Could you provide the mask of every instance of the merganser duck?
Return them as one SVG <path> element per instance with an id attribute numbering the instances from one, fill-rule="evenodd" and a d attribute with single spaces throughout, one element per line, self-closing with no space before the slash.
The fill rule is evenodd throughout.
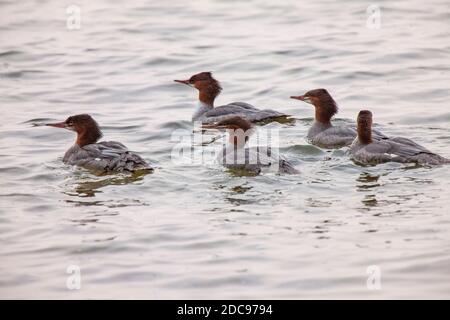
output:
<path id="1" fill-rule="evenodd" d="M 271 148 L 249 148 L 245 145 L 254 131 L 253 125 L 247 120 L 238 116 L 233 116 L 213 124 L 203 124 L 201 128 L 208 129 L 227 130 L 229 135 L 228 145 L 224 147 L 218 157 L 218 162 L 230 169 L 245 170 L 257 174 L 261 173 L 263 168 L 275 168 L 280 173 L 294 174 L 299 173 L 291 164 L 280 156 L 273 153 Z M 265 149 L 263 153 L 261 149 Z M 278 168 L 273 166 L 278 165 Z"/>
<path id="2" fill-rule="evenodd" d="M 63 122 L 45 124 L 49 126 L 68 129 L 77 133 L 76 143 L 64 154 L 63 162 L 67 164 L 79 166 L 101 173 L 114 172 L 132 172 L 140 170 L 152 170 L 149 164 L 138 155 L 129 151 L 121 142 L 109 141 L 96 142 L 102 137 L 102 133 L 96 121 L 89 114 L 82 114 L 69 117 Z"/>
<path id="3" fill-rule="evenodd" d="M 335 101 L 331 96 L 326 89 L 317 89 L 311 90 L 300 96 L 291 96 L 292 99 L 296 99 L 314 105 L 315 109 L 315 120 L 308 132 L 307 137 L 310 143 L 325 148 L 338 148 L 350 145 L 357 135 L 356 125 L 333 126 L 331 120 L 334 115 L 338 113 L 338 107 Z M 377 130 L 374 130 L 374 138 L 377 139 L 385 138 L 386 136 Z"/>
<path id="4" fill-rule="evenodd" d="M 350 154 L 354 160 L 363 164 L 373 164 L 392 161 L 394 162 L 407 163 L 412 162 L 420 164 L 427 164 L 434 165 L 450 163 L 450 159 L 447 159 L 430 151 L 424 147 L 407 138 L 399 137 L 388 138 L 377 141 L 373 141 L 371 128 L 373 116 L 370 110 L 363 110 L 359 112 L 357 120 L 358 130 L 358 135 L 350 147 Z"/>
<path id="5" fill-rule="evenodd" d="M 240 116 L 252 122 L 257 122 L 265 120 L 270 120 L 282 117 L 287 117 L 288 115 L 272 110 L 260 110 L 249 104 L 242 102 L 234 102 L 225 106 L 214 107 L 214 100 L 219 95 L 222 90 L 220 83 L 215 79 L 213 77 L 211 72 L 202 72 L 192 76 L 187 80 L 173 80 L 176 82 L 181 83 L 196 88 L 199 92 L 199 105 L 197 110 L 192 117 L 192 121 L 198 121 L 204 123 L 211 123 L 219 121 L 231 116 Z"/>

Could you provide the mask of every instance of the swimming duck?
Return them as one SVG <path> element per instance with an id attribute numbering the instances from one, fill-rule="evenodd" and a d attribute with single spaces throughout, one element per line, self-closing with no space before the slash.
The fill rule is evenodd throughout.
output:
<path id="1" fill-rule="evenodd" d="M 351 125 L 333 126 L 331 120 L 334 115 L 338 113 L 338 107 L 335 101 L 331 96 L 326 89 L 317 89 L 311 90 L 300 96 L 291 96 L 292 99 L 300 100 L 313 105 L 315 108 L 315 119 L 313 124 L 309 130 L 308 129 L 307 138 L 310 143 L 325 148 L 339 148 L 350 145 L 357 135 L 356 125 Z M 374 130 L 374 138 L 377 139 L 385 138 L 386 136 L 378 130 Z"/>

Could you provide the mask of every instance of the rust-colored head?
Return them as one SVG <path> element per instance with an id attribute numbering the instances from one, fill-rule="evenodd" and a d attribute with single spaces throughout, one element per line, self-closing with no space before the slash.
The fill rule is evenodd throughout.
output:
<path id="1" fill-rule="evenodd" d="M 291 98 L 303 101 L 310 104 L 314 105 L 316 110 L 316 120 L 323 123 L 329 123 L 332 117 L 338 112 L 338 108 L 336 103 L 326 89 L 319 88 L 321 89 L 317 89 L 311 90 L 300 96 L 291 96 Z"/>
<path id="2" fill-rule="evenodd" d="M 372 142 L 372 130 L 373 116 L 371 111 L 367 110 L 361 110 L 358 115 L 357 121 L 357 125 L 358 137 L 359 141 L 364 144 L 368 144 Z"/>
<path id="3" fill-rule="evenodd" d="M 97 123 L 90 115 L 86 114 L 81 114 L 68 117 L 65 121 L 57 123 L 50 123 L 45 125 L 61 128 L 64 128 L 73 131 L 77 132 L 77 138 L 76 143 L 81 147 L 85 145 L 94 143 L 98 141 L 102 137 L 102 133 Z"/>
<path id="4" fill-rule="evenodd" d="M 191 77 L 187 80 L 173 80 L 176 82 L 188 85 L 195 88 L 199 90 L 199 100 L 205 104 L 212 107 L 214 103 L 215 98 L 219 95 L 222 90 L 220 83 L 215 79 L 213 77 L 211 72 L 203 72 L 196 74 Z"/>
<path id="5" fill-rule="evenodd" d="M 228 131 L 230 134 L 230 143 L 237 145 L 245 145 L 253 131 L 253 125 L 247 120 L 241 117 L 237 116 L 233 116 L 226 119 L 220 121 L 214 124 L 204 124 L 202 127 L 206 129 L 229 130 Z"/>

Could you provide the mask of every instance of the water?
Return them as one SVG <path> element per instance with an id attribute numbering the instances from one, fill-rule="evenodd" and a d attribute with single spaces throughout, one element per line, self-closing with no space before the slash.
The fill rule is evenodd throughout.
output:
<path id="1" fill-rule="evenodd" d="M 0 2 L 0 76 L 2 119 L 0 126 L 0 238 L 0 298 L 9 298 L 333 298 L 450 298 L 449 173 L 448 167 L 433 168 L 394 164 L 363 168 L 349 161 L 343 150 L 328 152 L 309 145 L 304 138 L 312 116 L 312 107 L 287 98 L 317 87 L 327 87 L 341 107 L 337 122 L 351 122 L 362 107 L 373 110 L 378 127 L 389 135 L 405 135 L 450 158 L 449 107 L 450 14 L 447 0 L 415 1 L 378 1 L 381 11 L 381 29 L 366 28 L 368 1 L 169 1 L 128 1 L 120 6 L 107 1 L 77 1 L 81 9 L 81 30 L 66 29 L 66 3 L 57 1 Z M 262 175 L 257 177 L 235 176 L 216 166 L 177 164 L 171 161 L 172 135 L 175 129 L 191 130 L 190 118 L 196 103 L 196 92 L 171 81 L 202 71 L 213 71 L 225 88 L 217 103 L 240 100 L 292 114 L 298 119 L 295 124 L 269 124 L 267 128 L 280 129 L 281 152 L 302 172 L 297 176 Z M 32 127 L 32 123 L 47 120 L 64 120 L 68 115 L 88 112 L 102 125 L 106 140 L 119 140 L 159 167 L 153 174 L 142 176 L 99 176 L 62 164 L 62 156 L 74 139 L 73 133 L 45 127 Z M 66 285 L 69 265 L 81 268 L 81 290 L 69 290 Z M 367 289 L 367 267 L 376 265 L 381 273 L 381 290 Z"/>

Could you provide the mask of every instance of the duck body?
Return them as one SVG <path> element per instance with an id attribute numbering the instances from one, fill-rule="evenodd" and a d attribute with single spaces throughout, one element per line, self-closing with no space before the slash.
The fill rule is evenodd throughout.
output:
<path id="1" fill-rule="evenodd" d="M 116 172 L 133 172 L 141 170 L 152 170 L 151 166 L 137 154 L 130 151 L 120 142 L 112 141 L 103 141 L 101 142 L 80 146 L 76 144 L 66 151 L 63 160 L 66 164 L 79 166 L 91 170 L 103 173 Z"/>

